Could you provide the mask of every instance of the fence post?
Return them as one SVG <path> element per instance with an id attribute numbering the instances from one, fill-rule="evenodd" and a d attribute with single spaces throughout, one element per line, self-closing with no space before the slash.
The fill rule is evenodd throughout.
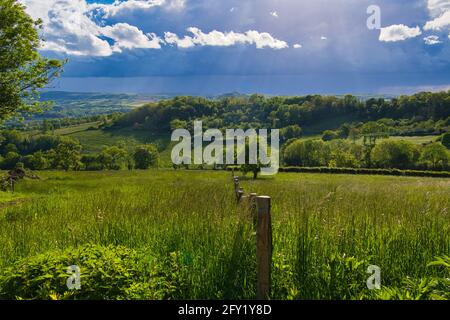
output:
<path id="1" fill-rule="evenodd" d="M 270 295 L 271 279 L 272 249 L 272 239 L 271 208 L 271 198 L 267 196 L 256 196 L 257 214 L 257 221 L 256 230 L 257 246 L 256 250 L 257 260 L 257 300 L 264 300 L 269 299 Z"/>

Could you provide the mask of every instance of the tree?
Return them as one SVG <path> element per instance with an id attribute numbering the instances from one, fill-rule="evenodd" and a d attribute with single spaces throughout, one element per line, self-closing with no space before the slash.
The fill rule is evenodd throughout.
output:
<path id="1" fill-rule="evenodd" d="M 13 169 L 17 164 L 20 160 L 20 156 L 18 153 L 14 152 L 8 152 L 5 156 L 1 164 L 2 169 Z"/>
<path id="2" fill-rule="evenodd" d="M 428 145 L 424 147 L 421 154 L 420 161 L 426 164 L 433 169 L 443 168 L 447 165 L 450 160 L 450 156 L 449 152 L 446 147 L 439 143 L 434 143 Z"/>
<path id="3" fill-rule="evenodd" d="M 409 142 L 405 141 L 398 141 L 386 140 L 375 146 L 372 152 L 372 158 L 375 164 L 383 168 L 392 168 L 405 169 L 412 168 L 415 164 L 418 159 L 420 154 L 417 146 Z"/>
<path id="4" fill-rule="evenodd" d="M 340 138 L 339 137 L 339 134 L 336 132 L 331 130 L 327 130 L 323 132 L 322 139 L 324 141 L 329 141 Z"/>
<path id="5" fill-rule="evenodd" d="M 42 20 L 34 21 L 30 16 L 25 13 L 24 6 L 20 4 L 17 0 L 0 0 L 0 121 L 25 112 L 33 112 L 41 109 L 46 104 L 39 101 L 39 94 L 38 90 L 43 88 L 56 77 L 60 75 L 62 68 L 63 62 L 58 60 L 43 58 L 38 52 L 40 45 L 40 39 L 37 29 L 42 26 Z"/>
<path id="6" fill-rule="evenodd" d="M 298 140 L 291 143 L 284 151 L 284 160 L 287 165 L 292 166 L 317 167 L 323 166 L 327 166 L 329 162 L 329 153 L 326 147 L 324 142 L 319 140 L 310 140 L 304 141 Z"/>
<path id="7" fill-rule="evenodd" d="M 54 159 L 54 164 L 56 167 L 60 167 L 66 171 L 73 169 L 78 169 L 81 164 L 81 153 L 82 147 L 78 141 L 70 138 L 64 138 L 60 143 L 55 150 Z"/>
<path id="8" fill-rule="evenodd" d="M 109 170 L 120 170 L 124 165 L 127 159 L 127 154 L 126 150 L 116 146 L 112 146 L 105 149 L 99 154 L 98 158 L 98 162 L 105 168 Z"/>
<path id="9" fill-rule="evenodd" d="M 42 151 L 38 151 L 32 155 L 27 155 L 29 156 L 24 157 L 23 161 L 25 165 L 25 167 L 29 168 L 33 170 L 44 170 L 48 168 L 48 161 L 45 155 Z"/>
<path id="10" fill-rule="evenodd" d="M 157 148 L 155 145 L 149 144 L 151 145 L 143 145 L 136 148 L 133 157 L 135 164 L 135 168 L 138 169 L 147 169 L 151 166 L 154 166 L 158 164 L 159 157 L 159 153 Z"/>
<path id="11" fill-rule="evenodd" d="M 293 125 L 280 129 L 280 139 L 282 143 L 294 138 L 300 138 L 302 135 L 302 130 L 300 126 L 296 125 Z"/>
<path id="12" fill-rule="evenodd" d="M 376 122 L 367 122 L 361 127 L 361 132 L 363 136 L 363 144 L 366 150 L 365 159 L 367 167 L 372 167 L 372 152 L 376 145 L 377 140 L 383 138 L 389 138 L 388 132 L 388 128 L 384 124 Z"/>
<path id="13" fill-rule="evenodd" d="M 450 149 L 450 132 L 445 133 L 442 137 L 442 141 L 441 139 L 442 145 L 443 145 L 448 149 Z"/>

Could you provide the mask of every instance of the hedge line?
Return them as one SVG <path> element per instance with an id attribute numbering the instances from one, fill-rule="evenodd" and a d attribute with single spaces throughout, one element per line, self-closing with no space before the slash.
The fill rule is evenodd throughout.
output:
<path id="1" fill-rule="evenodd" d="M 423 171 L 411 170 L 389 169 L 376 169 L 354 168 L 337 168 L 319 167 L 315 168 L 297 167 L 284 167 L 280 168 L 279 172 L 287 172 L 310 173 L 317 173 L 340 174 L 351 174 L 374 175 L 385 175 L 402 176 L 425 177 L 431 177 L 450 178 L 450 172 L 446 171 L 437 172 L 435 171 Z"/>
<path id="2" fill-rule="evenodd" d="M 279 172 L 306 173 L 314 173 L 337 174 L 344 174 L 367 175 L 384 175 L 401 176 L 424 177 L 446 178 L 450 178 L 450 172 L 446 171 L 427 171 L 411 170 L 389 169 L 377 169 L 355 168 L 340 168 L 318 167 L 280 167 Z M 239 170 L 239 167 L 228 167 L 229 172 L 234 168 L 235 170 Z"/>

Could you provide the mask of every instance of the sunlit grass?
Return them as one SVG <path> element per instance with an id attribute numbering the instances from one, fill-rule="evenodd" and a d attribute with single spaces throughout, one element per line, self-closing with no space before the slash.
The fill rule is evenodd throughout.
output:
<path id="1" fill-rule="evenodd" d="M 23 195 L 33 194 L 33 200 L 0 208 L 0 267 L 8 266 L 20 259 L 50 250 L 66 248 L 91 243 L 106 245 L 121 245 L 163 256 L 175 251 L 183 253 L 188 271 L 189 288 L 185 298 L 255 298 L 255 239 L 250 218 L 236 208 L 230 173 L 217 172 L 155 170 L 127 172 L 80 173 L 41 172 L 42 181 L 21 181 L 16 189 Z M 337 287 L 329 282 L 327 270 L 333 257 L 351 257 L 382 267 L 383 285 L 398 287 L 406 277 L 419 278 L 426 276 L 440 275 L 439 270 L 425 267 L 434 257 L 450 253 L 450 180 L 425 178 L 299 174 L 280 174 L 275 177 L 256 180 L 242 179 L 241 184 L 246 191 L 271 196 L 274 243 L 273 297 L 282 299 L 291 298 L 344 298 Z M 344 282 L 339 284 L 344 288 L 349 285 Z"/>

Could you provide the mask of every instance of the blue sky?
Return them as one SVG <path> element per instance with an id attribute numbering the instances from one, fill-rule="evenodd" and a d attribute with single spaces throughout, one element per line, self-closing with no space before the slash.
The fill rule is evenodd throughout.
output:
<path id="1" fill-rule="evenodd" d="M 31 15 L 44 21 L 42 54 L 53 57 L 69 58 L 63 78 L 54 83 L 54 88 L 60 90 L 162 93 L 217 94 L 233 91 L 249 93 L 257 92 L 273 94 L 340 93 L 409 93 L 421 90 L 438 90 L 450 88 L 450 0 L 239 0 L 130 0 L 126 1 L 74 0 L 21 0 Z M 378 5 L 381 13 L 381 29 L 368 29 L 367 24 L 369 5 Z"/>

